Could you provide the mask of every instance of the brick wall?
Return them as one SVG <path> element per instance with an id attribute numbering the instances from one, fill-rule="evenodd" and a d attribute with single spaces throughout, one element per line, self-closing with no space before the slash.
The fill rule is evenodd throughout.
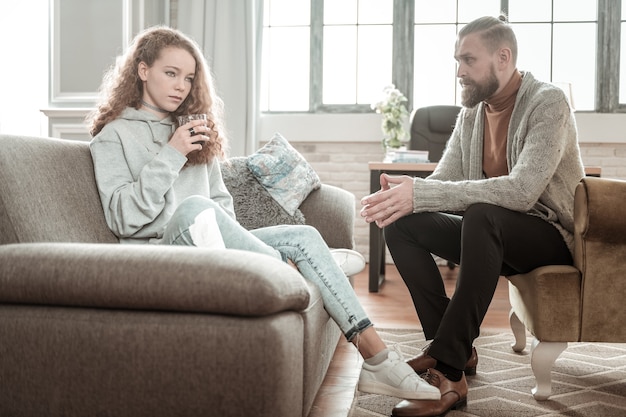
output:
<path id="1" fill-rule="evenodd" d="M 368 142 L 359 143 L 323 142 L 312 143 L 306 142 L 292 142 L 293 146 L 308 160 L 320 177 L 322 182 L 337 186 L 349 191 L 355 195 L 355 235 L 356 249 L 368 259 L 369 251 L 369 227 L 359 215 L 360 205 L 359 200 L 369 193 L 369 176 L 368 161 L 382 161 L 383 153 L 380 143 Z M 584 143 L 580 145 L 584 164 L 602 167 L 602 177 L 617 178 L 626 180 L 626 143 L 613 144 L 591 143 Z"/>
<path id="2" fill-rule="evenodd" d="M 602 170 L 601 177 L 620 179 L 626 180 L 626 143 L 582 143 L 580 146 L 582 158 L 585 165 L 601 166 Z"/>

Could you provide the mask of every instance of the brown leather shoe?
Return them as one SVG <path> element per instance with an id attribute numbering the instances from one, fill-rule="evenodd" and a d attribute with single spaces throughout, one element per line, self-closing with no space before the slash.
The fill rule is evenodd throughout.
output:
<path id="1" fill-rule="evenodd" d="M 392 412 L 392 417 L 429 417 L 445 415 L 448 411 L 457 409 L 466 405 L 467 401 L 468 386 L 464 374 L 459 382 L 453 382 L 446 378 L 444 374 L 434 369 L 429 369 L 423 377 L 426 381 L 440 389 L 441 396 L 441 400 L 403 400 L 395 406 Z"/>
<path id="2" fill-rule="evenodd" d="M 424 348 L 422 353 L 406 362 L 420 375 L 429 369 L 435 367 L 437 363 L 437 360 L 429 355 L 428 352 L 430 345 L 429 345 Z M 464 371 L 466 376 L 471 376 L 475 375 L 478 361 L 477 350 L 472 346 L 472 353 L 466 364 Z"/>

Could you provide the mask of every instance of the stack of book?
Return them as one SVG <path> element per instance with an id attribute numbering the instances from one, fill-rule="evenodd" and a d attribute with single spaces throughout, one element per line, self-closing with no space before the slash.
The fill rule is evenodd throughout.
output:
<path id="1" fill-rule="evenodd" d="M 420 150 L 396 150 L 394 151 L 388 151 L 385 158 L 384 162 L 401 163 L 429 163 L 428 157 L 429 152 Z"/>

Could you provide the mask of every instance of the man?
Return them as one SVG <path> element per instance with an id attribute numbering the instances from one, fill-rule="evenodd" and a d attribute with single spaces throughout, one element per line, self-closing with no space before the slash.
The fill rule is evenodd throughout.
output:
<path id="1" fill-rule="evenodd" d="M 440 389 L 442 399 L 429 401 L 402 401 L 393 410 L 393 416 L 427 416 L 440 415 L 465 403 L 468 391 L 464 370 L 470 375 L 475 371 L 477 356 L 472 346 L 493 296 L 499 276 L 527 272 L 539 266 L 551 264 L 572 264 L 574 189 L 584 175 L 577 140 L 577 131 L 572 110 L 563 92 L 552 85 L 538 81 L 529 72 L 521 72 L 516 69 L 517 45 L 515 36 L 504 16 L 479 18 L 465 26 L 458 34 L 455 51 L 463 105 L 447 147 L 435 171 L 427 179 L 381 174 L 381 191 L 363 198 L 361 214 L 367 222 L 374 222 L 384 230 L 386 241 L 395 263 L 410 292 L 426 338 L 432 341 L 422 354 L 408 362 L 418 374 L 425 372 L 425 379 Z M 447 298 L 439 270 L 431 253 L 460 265 L 456 290 L 452 298 Z"/>

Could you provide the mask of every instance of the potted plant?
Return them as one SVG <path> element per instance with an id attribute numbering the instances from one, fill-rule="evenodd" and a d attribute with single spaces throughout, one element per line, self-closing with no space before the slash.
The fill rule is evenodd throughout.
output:
<path id="1" fill-rule="evenodd" d="M 397 150 L 405 146 L 408 136 L 406 131 L 405 124 L 409 114 L 405 104 L 409 100 L 392 84 L 385 87 L 383 90 L 381 99 L 371 105 L 371 108 L 382 115 L 381 129 L 383 134 L 382 145 L 386 152 Z"/>

